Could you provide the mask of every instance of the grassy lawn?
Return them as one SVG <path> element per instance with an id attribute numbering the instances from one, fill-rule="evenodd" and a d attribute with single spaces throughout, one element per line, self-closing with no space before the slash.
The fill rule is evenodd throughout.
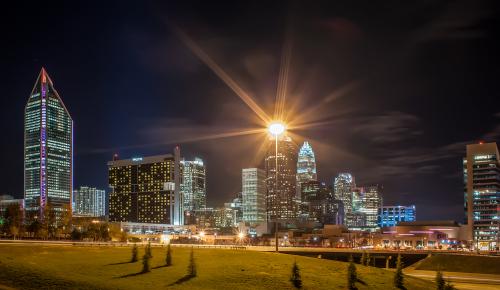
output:
<path id="1" fill-rule="evenodd" d="M 295 259 L 301 270 L 304 289 L 345 289 L 347 264 L 342 262 L 282 254 L 236 250 L 214 249 L 195 249 L 194 252 L 199 276 L 179 284 L 174 284 L 185 275 L 187 271 L 190 249 L 173 247 L 173 267 L 161 267 L 164 263 L 166 249 L 153 247 L 152 269 L 150 273 L 134 275 L 142 270 L 141 260 L 135 263 L 128 263 L 131 255 L 131 248 L 95 247 L 0 245 L 0 285 L 13 287 L 19 289 L 197 289 L 294 289 L 289 281 L 292 265 Z M 371 267 L 357 265 L 358 276 L 366 285 L 358 283 L 359 289 L 392 289 L 393 272 Z M 408 289 L 429 289 L 434 288 L 430 283 L 419 279 L 407 277 L 405 281 Z M 144 253 L 144 249 L 140 247 L 139 254 L 140 258 Z"/>
<path id="2" fill-rule="evenodd" d="M 436 270 L 440 269 L 441 271 L 458 272 L 480 273 L 487 274 L 500 274 L 500 257 L 480 256 L 447 255 L 436 254 L 421 261 L 416 268 L 418 270 Z"/>

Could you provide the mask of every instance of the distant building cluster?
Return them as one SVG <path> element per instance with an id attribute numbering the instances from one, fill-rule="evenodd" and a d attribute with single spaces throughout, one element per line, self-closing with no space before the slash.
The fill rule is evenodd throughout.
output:
<path id="1" fill-rule="evenodd" d="M 304 236 L 314 237 L 314 230 L 322 229 L 325 233 L 333 229 L 340 231 L 338 243 L 344 243 L 342 228 L 350 232 L 379 233 L 383 236 L 380 245 L 425 245 L 418 240 L 408 237 L 428 234 L 426 239 L 440 245 L 439 237 L 458 237 L 461 225 L 451 222 L 416 223 L 416 205 L 393 205 L 383 203 L 383 186 L 376 184 L 358 185 L 353 174 L 344 171 L 327 182 L 318 180 L 317 158 L 310 143 L 305 141 L 300 148 L 287 134 L 269 136 L 262 168 L 255 167 L 243 168 L 241 172 L 241 190 L 233 195 L 230 200 L 219 207 L 207 207 L 207 172 L 205 163 L 200 157 L 190 161 L 182 158 L 178 145 L 168 154 L 121 159 L 116 154 L 108 164 L 108 191 L 90 186 L 73 187 L 73 120 L 46 71 L 42 68 L 25 107 L 24 138 L 24 200 L 5 196 L 0 197 L 0 222 L 8 208 L 23 208 L 27 220 L 44 219 L 49 208 L 57 221 L 69 213 L 78 216 L 104 219 L 121 224 L 121 229 L 165 229 L 188 226 L 232 232 L 234 228 L 245 228 L 250 236 L 292 229 L 305 232 Z M 479 249 L 491 249 L 498 247 L 500 202 L 500 156 L 496 142 L 467 145 L 463 162 L 465 227 L 467 231 L 466 240 Z M 444 235 L 440 229 L 454 231 L 453 235 Z"/>
<path id="2" fill-rule="evenodd" d="M 78 189 L 74 190 L 73 195 L 73 214 L 78 216 L 99 217 L 104 217 L 106 214 L 106 195 L 105 190 L 101 190 L 96 188 L 86 186 L 82 186 Z"/>

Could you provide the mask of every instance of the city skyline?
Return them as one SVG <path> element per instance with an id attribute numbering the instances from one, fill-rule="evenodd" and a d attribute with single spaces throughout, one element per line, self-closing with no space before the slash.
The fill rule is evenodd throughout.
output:
<path id="1" fill-rule="evenodd" d="M 77 37 L 71 36 L 77 43 L 90 42 L 98 28 L 119 29 L 121 39 L 113 38 L 109 44 L 102 33 L 96 38 L 105 53 L 91 49 L 89 53 L 96 57 L 86 58 L 87 51 L 63 43 L 64 50 L 76 53 L 74 58 L 69 52 L 57 54 L 52 44 L 35 52 L 21 48 L 17 58 L 8 61 L 7 68 L 2 74 L 6 87 L 8 109 L 2 120 L 7 126 L 5 136 L 10 142 L 3 142 L 2 149 L 10 153 L 5 160 L 13 167 L 1 168 L 6 181 L 2 192 L 17 197 L 22 196 L 22 152 L 22 107 L 35 73 L 43 66 L 47 66 L 55 79 L 75 122 L 75 186 L 87 184 L 101 188 L 106 188 L 106 163 L 115 152 L 123 156 L 150 155 L 162 152 L 178 143 L 185 152 L 202 156 L 207 165 L 207 193 L 209 205 L 221 204 L 240 187 L 240 169 L 257 165 L 247 156 L 218 171 L 219 160 L 223 163 L 257 147 L 245 137 L 202 142 L 180 142 L 198 135 L 213 134 L 233 128 L 228 124 L 243 125 L 237 118 L 250 113 L 232 93 L 191 55 L 174 35 L 165 36 L 154 27 L 163 25 L 159 18 L 149 25 L 145 20 L 151 11 L 142 9 L 133 19 L 131 27 L 117 27 L 107 22 L 99 22 L 87 27 L 88 31 Z M 318 63 L 309 51 L 300 45 L 308 31 L 317 31 L 326 47 L 338 42 L 358 48 L 351 53 L 341 47 L 336 52 L 346 60 L 337 66 L 346 76 L 322 67 L 319 72 L 330 72 L 325 78 L 333 81 L 332 88 L 318 82 L 318 91 L 312 91 L 305 100 L 310 103 L 320 103 L 324 94 L 341 87 L 352 93 L 324 105 L 325 109 L 346 114 L 334 123 L 308 131 L 305 135 L 316 150 L 319 180 L 328 182 L 340 172 L 348 171 L 364 182 L 384 184 L 384 199 L 391 204 L 417 204 L 420 219 L 435 219 L 449 217 L 459 221 L 463 216 L 463 189 L 460 160 L 465 153 L 465 144 L 498 140 L 498 109 L 493 81 L 486 73 L 490 68 L 477 50 L 472 51 L 479 59 L 474 71 L 482 71 L 481 77 L 458 76 L 451 71 L 441 72 L 438 85 L 425 76 L 433 66 L 428 61 L 416 66 L 416 62 L 428 54 L 433 55 L 433 49 L 419 47 L 403 50 L 412 55 L 410 66 L 419 72 L 412 74 L 407 69 L 401 73 L 411 79 L 410 86 L 404 81 L 390 90 L 386 86 L 374 91 L 374 85 L 386 82 L 356 69 L 363 66 L 348 57 L 360 57 L 360 62 L 369 58 L 359 42 L 370 48 L 386 48 L 390 51 L 409 42 L 391 40 L 383 47 L 384 37 L 368 40 L 363 36 L 374 19 L 363 20 L 348 6 L 338 7 L 348 16 L 308 14 L 298 22 L 294 31 L 295 42 L 292 66 L 299 76 L 309 68 L 300 62 Z M 286 19 L 282 13 L 274 20 L 267 14 L 263 15 L 263 25 L 270 29 L 266 35 L 262 26 L 247 28 L 244 17 L 241 21 L 217 11 L 217 6 L 208 10 L 222 17 L 219 24 L 208 14 L 192 23 L 206 25 L 209 37 L 224 37 L 228 40 L 241 40 L 245 46 L 259 37 L 266 40 L 275 36 L 280 40 L 253 50 L 230 53 L 224 66 L 237 71 L 238 80 L 253 90 L 266 104 L 265 93 L 275 89 L 267 83 L 260 87 L 259 81 L 276 74 Z M 228 47 L 219 42 L 203 38 L 200 29 L 180 25 L 220 62 Z M 109 58 L 109 65 L 102 61 L 119 47 L 140 47 L 156 37 L 161 40 L 145 47 L 146 56 L 133 54 L 129 63 L 123 61 L 128 50 Z M 482 30 L 477 36 L 488 43 L 496 31 L 487 20 L 489 16 L 478 16 L 479 27 L 465 21 L 464 26 Z M 443 34 L 424 34 L 416 42 L 423 41 L 434 48 L 448 50 L 448 40 Z M 23 47 L 34 47 L 42 39 L 32 33 L 22 41 L 9 41 L 8 49 L 14 51 Z M 387 27 L 380 28 L 396 38 L 408 32 L 415 33 L 419 30 L 404 25 L 397 31 L 391 30 L 390 25 L 396 16 L 389 13 Z M 43 31 L 53 30 L 53 38 L 64 38 L 66 29 L 56 27 L 56 23 L 46 22 L 39 28 Z M 161 82 L 172 84 L 183 78 L 199 84 L 202 88 L 194 91 L 179 83 L 166 91 Z M 227 64 L 238 57 L 260 60 L 264 68 L 250 67 L 244 63 Z M 187 64 L 184 68 L 169 58 L 165 60 L 157 50 L 164 47 Z M 463 12 L 458 8 L 432 7 L 437 19 L 447 11 L 454 16 Z M 184 5 L 173 5 L 172 9 L 179 13 L 179 21 L 187 18 Z M 227 31 L 220 24 L 233 23 L 243 34 Z M 481 109 L 469 105 L 470 96 L 482 100 Z M 465 47 L 470 48 L 470 40 L 465 37 L 453 38 Z M 458 65 L 451 57 L 440 60 L 439 65 Z M 221 105 L 224 118 L 209 115 Z M 381 52 L 380 58 L 385 61 L 394 57 L 390 52 Z M 400 83 L 390 70 L 388 84 Z M 82 9 L 81 17 L 102 13 Z M 441 117 L 430 114 L 427 106 L 431 106 L 440 112 Z M 199 101 L 207 110 L 200 110 L 192 104 Z M 180 76 L 174 76 L 169 64 L 180 71 Z M 112 69 L 114 64 L 120 68 L 126 63 L 131 69 Z M 311 27 L 312 20 L 321 22 L 320 27 Z M 330 65 L 339 61 L 326 58 L 325 64 Z M 456 27 L 451 26 L 444 33 L 452 34 Z M 79 70 L 67 67 L 67 59 L 72 59 L 72 66 Z M 210 103 L 203 101 L 205 94 L 211 97 Z M 277 5 L 271 5 L 270 11 L 278 11 Z M 146 96 L 143 105 L 137 96 Z M 453 109 L 446 108 L 451 101 L 455 104 Z M 229 153 L 228 148 L 236 148 L 237 153 Z M 119 10 L 128 16 L 127 7 Z M 160 61 L 154 64 L 150 61 L 157 57 Z M 6 39 L 14 39 L 14 35 L 9 33 Z M 418 23 L 427 24 L 425 20 L 419 18 Z M 461 57 L 459 50 L 451 54 Z M 128 148 L 137 145 L 148 145 L 143 147 Z M 169 136 L 167 140 L 155 136 Z M 69 21 L 69 28 L 76 23 Z M 262 79 L 255 79 L 263 72 Z M 415 86 L 422 82 L 427 86 Z"/>

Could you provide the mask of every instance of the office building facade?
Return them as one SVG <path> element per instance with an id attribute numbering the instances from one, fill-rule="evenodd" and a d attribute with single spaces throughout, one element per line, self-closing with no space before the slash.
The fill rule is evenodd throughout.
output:
<path id="1" fill-rule="evenodd" d="M 79 216 L 102 217 L 106 215 L 106 195 L 105 190 L 101 190 L 96 188 L 85 186 L 80 186 L 78 189 L 74 190 L 73 199 L 73 214 Z"/>
<path id="2" fill-rule="evenodd" d="M 46 207 L 54 211 L 57 223 L 59 217 L 71 210 L 71 203 L 73 188 L 73 120 L 59 95 L 55 89 L 52 81 L 46 71 L 42 68 L 25 108 L 24 121 L 24 195 L 26 214 L 28 218 L 44 218 Z"/>
<path id="3" fill-rule="evenodd" d="M 415 205 L 405 206 L 401 206 L 383 206 L 379 208 L 378 213 L 378 223 L 379 227 L 390 227 L 398 225 L 399 222 L 411 222 L 416 221 L 416 209 Z"/>
<path id="4" fill-rule="evenodd" d="M 372 185 L 368 186 L 364 186 L 361 191 L 363 193 L 361 198 L 362 202 L 362 205 L 359 211 L 365 214 L 366 221 L 365 223 L 366 227 L 370 229 L 374 229 L 378 227 L 378 209 L 383 206 L 382 193 L 382 187 L 378 185 Z"/>
<path id="5" fill-rule="evenodd" d="M 298 217 L 299 203 L 296 197 L 296 188 L 297 158 L 298 148 L 289 136 L 280 136 L 277 141 L 273 137 L 269 139 L 268 149 L 266 154 L 265 161 L 267 196 L 266 195 L 268 221 L 277 221 L 281 223 L 287 223 L 292 222 Z"/>
<path id="6" fill-rule="evenodd" d="M 334 191 L 334 195 L 336 199 L 342 201 L 344 210 L 344 220 L 343 224 L 347 225 L 347 218 L 353 211 L 353 193 L 356 188 L 354 177 L 349 173 L 340 173 L 334 180 L 333 185 Z"/>
<path id="7" fill-rule="evenodd" d="M 263 169 L 255 168 L 246 168 L 242 170 L 242 199 L 243 221 L 254 225 L 266 222 L 266 174 Z"/>
<path id="8" fill-rule="evenodd" d="M 173 154 L 169 154 L 145 157 L 141 157 L 123 160 L 115 160 L 108 162 L 109 180 L 109 185 L 111 190 L 109 196 L 109 220 L 115 222 L 124 222 L 183 225 L 183 215 L 179 214 L 182 210 L 182 199 L 177 191 L 180 186 L 180 179 L 177 175 L 180 171 L 178 170 L 179 154 L 177 146 Z"/>
<path id="9" fill-rule="evenodd" d="M 473 242 L 474 246 L 479 249 L 486 250 L 492 250 L 498 247 L 500 215 L 500 158 L 497 143 L 481 143 L 466 145 L 466 156 L 463 160 L 463 166 L 465 187 L 464 194 L 464 208 L 466 219 L 468 234 L 468 240 Z"/>
<path id="10" fill-rule="evenodd" d="M 306 217 L 309 220 L 319 223 L 323 225 L 328 224 L 343 224 L 343 210 L 342 201 L 336 200 L 332 192 L 331 188 L 329 188 L 323 183 L 316 181 L 309 181 L 301 183 L 302 208 L 302 215 Z"/>
<path id="11" fill-rule="evenodd" d="M 191 211 L 206 208 L 206 169 L 203 160 L 199 158 L 195 158 L 195 160 L 191 161 L 182 160 L 180 163 L 181 171 L 181 191 L 183 198 L 185 211 Z"/>

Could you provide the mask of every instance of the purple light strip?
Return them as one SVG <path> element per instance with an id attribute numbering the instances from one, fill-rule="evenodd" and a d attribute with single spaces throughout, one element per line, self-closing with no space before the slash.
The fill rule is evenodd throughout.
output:
<path id="1" fill-rule="evenodd" d="M 47 181 L 46 168 L 46 112 L 46 97 L 47 91 L 44 72 L 42 72 L 41 97 L 41 178 L 40 182 L 41 184 L 40 189 L 41 187 L 40 194 L 40 209 L 42 218 L 43 211 L 45 208 L 47 201 L 46 185 Z"/>

